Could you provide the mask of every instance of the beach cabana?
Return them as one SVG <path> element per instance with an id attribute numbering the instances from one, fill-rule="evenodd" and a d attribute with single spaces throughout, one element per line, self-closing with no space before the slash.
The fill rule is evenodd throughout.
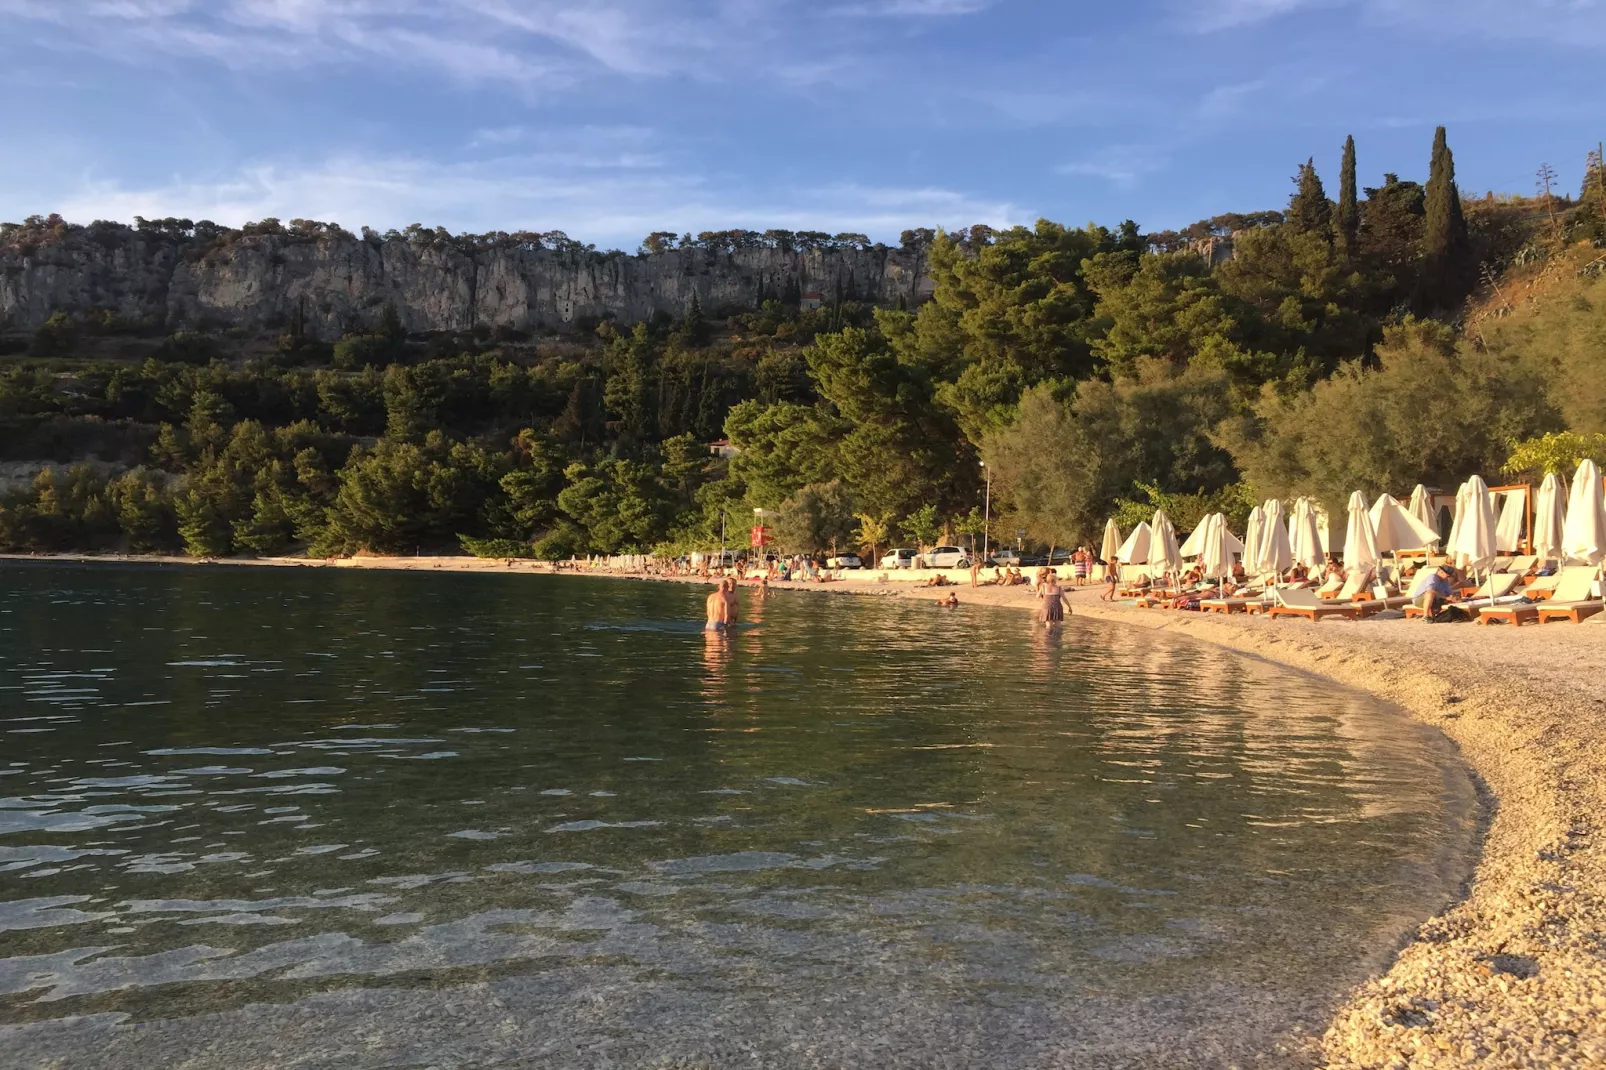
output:
<path id="1" fill-rule="evenodd" d="M 1528 487 L 1498 492 L 1499 511 L 1496 526 L 1496 545 L 1500 552 L 1519 552 L 1523 549 L 1527 530 Z"/>
<path id="2" fill-rule="evenodd" d="M 1562 552 L 1570 560 L 1598 566 L 1606 556 L 1606 513 L 1603 509 L 1602 481 L 1598 467 L 1591 459 L 1581 462 L 1574 476 L 1568 503 L 1562 538 Z"/>
<path id="3" fill-rule="evenodd" d="M 1546 474 L 1536 497 L 1535 507 L 1533 552 L 1541 562 L 1558 561 L 1563 557 L 1563 535 L 1565 520 L 1561 483 L 1554 472 Z"/>

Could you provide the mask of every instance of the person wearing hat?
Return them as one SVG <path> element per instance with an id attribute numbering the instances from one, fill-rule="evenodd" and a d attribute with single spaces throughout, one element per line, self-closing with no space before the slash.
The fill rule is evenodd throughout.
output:
<path id="1" fill-rule="evenodd" d="M 1423 610 L 1425 617 L 1430 619 L 1445 605 L 1456 600 L 1454 584 L 1454 570 L 1446 563 L 1420 573 L 1411 591 L 1414 604 Z"/>

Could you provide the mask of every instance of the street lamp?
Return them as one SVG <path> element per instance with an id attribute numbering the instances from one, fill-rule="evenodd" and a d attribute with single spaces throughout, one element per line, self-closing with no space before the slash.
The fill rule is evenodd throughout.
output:
<path id="1" fill-rule="evenodd" d="M 979 462 L 986 479 L 986 493 L 984 502 L 984 535 L 983 552 L 981 559 L 984 563 L 987 559 L 988 540 L 990 525 L 990 493 L 991 471 L 984 460 Z"/>

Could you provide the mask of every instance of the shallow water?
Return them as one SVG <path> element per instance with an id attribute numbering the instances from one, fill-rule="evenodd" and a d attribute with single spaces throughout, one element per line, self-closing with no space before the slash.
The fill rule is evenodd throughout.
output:
<path id="1" fill-rule="evenodd" d="M 5 1067 L 747 1066 L 1045 1066 L 1300 1065 L 1301 1043 L 1347 988 L 1387 961 L 1403 934 L 1446 902 L 1471 863 L 1473 790 L 1442 738 L 1356 693 L 1177 638 L 1075 621 L 1051 637 L 1015 614 L 866 599 L 779 594 L 746 610 L 750 625 L 726 640 L 700 634 L 701 588 L 546 577 L 294 570 L 21 566 L 0 570 L 0 1058 Z"/>

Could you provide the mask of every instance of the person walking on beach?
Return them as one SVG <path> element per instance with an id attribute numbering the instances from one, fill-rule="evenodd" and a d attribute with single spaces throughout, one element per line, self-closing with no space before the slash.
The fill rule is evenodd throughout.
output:
<path id="1" fill-rule="evenodd" d="M 970 567 L 970 584 L 973 589 L 979 586 L 979 577 L 981 569 L 981 562 L 980 558 L 973 555 Z"/>

